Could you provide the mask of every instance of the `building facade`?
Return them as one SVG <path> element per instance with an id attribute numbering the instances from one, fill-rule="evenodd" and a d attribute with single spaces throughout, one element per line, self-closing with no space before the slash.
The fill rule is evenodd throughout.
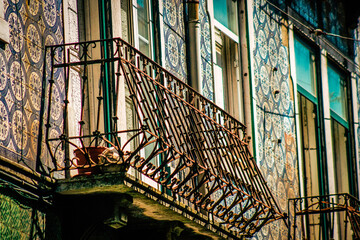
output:
<path id="1" fill-rule="evenodd" d="M 359 5 L 345 1 L 271 0 L 202 0 L 198 1 L 164 0 L 5 0 L 0 3 L 0 239 L 118 239 L 122 237 L 174 239 L 360 239 L 359 178 L 360 167 L 359 152 L 359 54 L 360 48 Z M 89 151 L 94 148 L 99 149 L 96 154 Z"/>

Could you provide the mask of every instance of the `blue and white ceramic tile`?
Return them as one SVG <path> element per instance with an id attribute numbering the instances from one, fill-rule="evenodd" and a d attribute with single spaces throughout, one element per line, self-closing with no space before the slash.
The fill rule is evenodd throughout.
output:
<path id="1" fill-rule="evenodd" d="M 202 95 L 209 99 L 209 100 L 213 101 L 214 96 L 213 89 L 213 84 L 212 69 L 212 65 L 203 58 L 202 59 L 202 70 L 201 74 L 202 78 Z"/>
<path id="2" fill-rule="evenodd" d="M 184 2 L 180 0 L 164 0 L 163 7 L 164 25 L 165 51 L 165 67 L 177 77 L 184 81 L 187 81 L 186 54 L 185 34 L 184 17 L 184 10 L 183 6 Z"/>
<path id="3" fill-rule="evenodd" d="M 53 36 L 53 44 L 58 43 L 62 43 L 63 39 L 62 24 L 62 0 L 47 0 L 43 1 L 35 0 L 30 1 L 22 0 L 4 0 L 5 16 L 5 20 L 8 20 L 10 31 L 10 41 L 5 50 L 0 50 L 0 110 L 1 114 L 0 125 L 0 151 L 1 155 L 15 161 L 22 162 L 30 166 L 34 166 L 34 162 L 36 155 L 40 105 L 44 47 L 49 35 Z M 55 102 L 61 101 L 63 93 L 61 88 L 53 98 Z M 57 124 L 61 123 L 62 119 L 57 119 Z M 55 113 L 56 117 L 58 117 L 58 113 Z"/>
<path id="4" fill-rule="evenodd" d="M 315 2 L 316 1 L 306 0 L 299 0 L 297 1 L 291 1 L 291 5 L 292 9 L 293 9 L 308 22 L 314 26 L 314 27 L 318 27 L 317 5 Z"/>
<path id="5" fill-rule="evenodd" d="M 201 90 L 203 95 L 212 101 L 214 97 L 213 80 L 212 64 L 211 51 L 211 46 L 212 42 L 211 41 L 210 30 L 209 17 L 207 14 L 207 0 L 200 0 L 199 8 L 200 28 L 201 35 L 200 38 L 201 61 L 201 69 L 202 69 L 201 73 L 202 85 L 201 83 L 202 88 Z"/>
<path id="6" fill-rule="evenodd" d="M 164 0 L 163 5 L 163 9 L 164 23 L 176 33 L 183 39 L 185 39 L 184 22 L 184 10 L 183 6 L 184 2 L 181 0 Z"/>
<path id="7" fill-rule="evenodd" d="M 186 60 L 186 50 L 185 45 L 186 47 L 185 41 L 175 32 L 170 28 L 165 25 L 164 26 L 165 48 L 165 68 L 169 70 L 171 72 L 177 77 L 184 81 L 188 80 L 187 79 Z"/>
<path id="8" fill-rule="evenodd" d="M 289 75 L 289 63 L 287 43 L 282 42 L 288 40 L 283 38 L 280 23 L 281 17 L 265 0 L 254 0 L 253 22 L 255 37 L 255 49 L 253 49 L 253 64 L 255 90 L 254 97 L 256 104 L 256 122 L 258 131 L 256 140 L 257 152 L 257 160 L 270 188 L 279 204 L 280 209 L 285 212 L 287 211 L 287 200 L 290 192 L 293 197 L 298 195 L 298 187 L 294 185 L 295 181 L 298 185 L 297 174 L 297 166 L 294 113 L 294 104 L 292 90 L 292 85 Z M 262 239 L 270 236 L 274 239 L 282 239 L 287 236 L 287 229 L 282 221 L 278 221 L 271 224 L 256 235 L 255 239 Z M 279 91 L 279 94 L 274 95 L 275 90 Z M 277 143 L 278 138 L 281 142 Z"/>

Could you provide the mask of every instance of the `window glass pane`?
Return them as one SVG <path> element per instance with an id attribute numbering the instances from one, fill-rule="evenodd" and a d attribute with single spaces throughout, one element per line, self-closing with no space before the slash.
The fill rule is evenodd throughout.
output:
<path id="1" fill-rule="evenodd" d="M 214 64 L 214 87 L 215 103 L 219 106 L 224 109 L 234 117 L 238 119 L 240 118 L 240 98 L 241 98 L 239 89 L 240 89 L 239 85 L 240 83 L 237 79 L 238 66 L 233 65 L 237 60 L 238 48 L 237 44 L 227 36 L 216 29 L 216 57 L 216 64 Z"/>
<path id="2" fill-rule="evenodd" d="M 237 1 L 229 0 L 214 0 L 213 2 L 214 12 L 214 16 L 216 20 L 236 34 L 238 34 L 238 26 L 237 5 Z"/>
<path id="3" fill-rule="evenodd" d="M 151 58 L 150 51 L 149 42 L 147 40 L 140 37 L 139 38 L 139 49 L 142 53 Z"/>
<path id="4" fill-rule="evenodd" d="M 150 25 L 149 18 L 148 5 L 148 1 L 146 0 L 137 0 L 137 16 L 138 24 L 139 44 L 139 50 L 143 52 L 146 55 L 150 57 Z"/>
<path id="5" fill-rule="evenodd" d="M 298 94 L 299 103 L 300 123 L 300 129 L 302 161 L 301 161 L 303 172 L 303 180 L 304 186 L 305 196 L 316 196 L 320 195 L 319 169 L 318 150 L 317 122 L 316 114 L 317 110 L 317 106 L 312 102 L 302 95 Z M 307 217 L 307 229 L 308 239 L 316 239 L 317 236 L 319 236 L 320 228 L 320 220 L 318 215 L 311 215 Z"/>
<path id="6" fill-rule="evenodd" d="M 131 35 L 130 23 L 130 11 L 129 2 L 127 1 L 121 1 L 121 28 L 122 32 L 121 33 L 121 37 L 126 41 L 130 43 L 132 43 Z"/>
<path id="7" fill-rule="evenodd" d="M 306 188 L 307 196 L 313 196 L 320 195 L 319 185 L 318 168 L 318 158 L 317 135 L 316 108 L 316 105 L 303 96 L 299 94 L 299 104 L 301 127 L 302 150 L 305 178 L 304 180 Z"/>
<path id="8" fill-rule="evenodd" d="M 224 109 L 225 107 L 224 98 L 224 94 L 223 75 L 223 70 L 220 66 L 216 65 L 214 65 L 214 83 L 216 91 L 215 92 L 215 104 Z"/>
<path id="9" fill-rule="evenodd" d="M 137 2 L 137 6 L 138 24 L 138 31 L 140 35 L 144 38 L 148 39 L 149 37 L 149 22 L 148 13 L 147 2 L 149 1 L 143 0 L 138 0 Z"/>
<path id="10" fill-rule="evenodd" d="M 296 67 L 296 71 L 297 83 L 304 89 L 308 92 L 315 97 L 317 96 L 316 92 L 316 76 L 315 59 L 315 55 L 313 51 L 308 47 L 301 42 L 299 40 L 295 39 L 295 51 Z"/>
<path id="11" fill-rule="evenodd" d="M 330 107 L 333 112 L 334 112 L 344 120 L 347 121 L 348 116 L 347 111 L 347 95 L 346 82 L 345 77 L 340 74 L 337 70 L 330 65 L 328 65 L 328 81 L 329 89 Z"/>
<path id="12" fill-rule="evenodd" d="M 349 193 L 350 188 L 349 187 L 349 179 L 347 145 L 347 129 L 332 118 L 331 124 L 332 123 L 333 152 L 334 158 L 334 165 L 336 173 L 335 172 L 336 193 Z"/>
<path id="13" fill-rule="evenodd" d="M 332 143 L 334 159 L 335 179 L 336 189 L 336 193 L 350 193 L 348 159 L 348 150 L 347 152 L 348 142 L 347 137 L 348 133 L 347 129 L 336 121 L 333 118 L 331 122 L 332 128 Z M 345 215 L 339 213 L 338 216 L 340 221 L 338 223 L 338 228 L 340 231 L 340 239 L 346 239 L 345 234 L 347 234 L 347 236 L 351 236 L 350 230 L 349 226 L 345 231 L 343 224 L 342 224 L 345 220 Z"/>

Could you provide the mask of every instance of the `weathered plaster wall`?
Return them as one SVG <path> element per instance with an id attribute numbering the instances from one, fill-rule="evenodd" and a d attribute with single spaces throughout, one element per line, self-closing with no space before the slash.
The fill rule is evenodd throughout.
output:
<path id="1" fill-rule="evenodd" d="M 10 33 L 10 43 L 6 46 L 5 50 L 0 50 L 0 110 L 1 114 L 0 121 L 0 154 L 15 161 L 20 162 L 33 168 L 35 164 L 35 160 L 37 152 L 37 144 L 39 129 L 39 114 L 41 101 L 42 72 L 44 61 L 44 46 L 47 44 L 57 44 L 63 42 L 62 5 L 62 0 L 47 0 L 43 1 L 37 0 L 28 1 L 24 0 L 4 0 L 5 16 L 5 20 L 9 23 Z M 57 84 L 57 91 L 52 100 L 60 106 L 62 88 Z M 57 112 L 53 111 L 53 122 L 60 123 L 60 107 Z M 61 79 L 61 73 L 57 70 L 55 77 Z M 53 129 L 52 134 L 55 135 L 59 129 Z"/>

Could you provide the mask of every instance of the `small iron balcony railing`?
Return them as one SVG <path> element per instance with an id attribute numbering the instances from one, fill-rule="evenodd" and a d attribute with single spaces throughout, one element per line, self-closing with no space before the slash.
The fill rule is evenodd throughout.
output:
<path id="1" fill-rule="evenodd" d="M 341 239 L 360 239 L 360 201 L 351 195 L 346 193 L 341 194 L 336 194 L 289 199 L 289 215 L 292 216 L 288 218 L 289 232 L 289 239 L 299 239 L 296 236 L 297 229 L 301 229 L 302 238 L 312 239 L 311 234 L 319 236 L 320 235 L 326 234 L 329 239 L 334 239 L 334 230 L 337 225 L 339 235 L 341 233 Z M 311 216 L 316 216 L 315 218 L 311 218 Z"/>
<path id="2" fill-rule="evenodd" d="M 251 236 L 266 224 L 286 216 L 280 211 L 254 159 L 249 151 L 244 125 L 136 49 L 120 38 L 51 46 L 45 47 L 48 58 L 44 67 L 43 93 L 48 102 L 43 102 L 45 141 L 52 162 L 44 163 L 55 177 L 70 177 L 75 168 L 80 171 L 100 167 L 100 171 L 109 166 L 115 167 L 121 165 L 124 172 L 129 166 L 164 187 L 164 194 L 169 194 L 185 204 L 206 214 L 211 222 L 216 222 L 237 236 Z M 134 122 L 134 129 L 120 129 L 121 123 L 118 116 L 126 114 L 124 109 L 126 99 L 130 99 L 135 116 L 129 120 Z M 74 131 L 69 119 L 78 114 L 78 122 L 76 128 L 77 135 L 70 135 Z M 90 85 L 94 82 L 98 83 L 97 96 L 91 95 Z M 103 153 L 93 153 L 90 147 L 102 147 Z M 89 112 L 95 113 L 95 121 L 91 122 Z M 77 98 L 71 93 L 80 88 Z M 79 153 L 75 156 L 71 153 L 74 149 Z M 60 110 L 63 116 L 59 118 L 52 117 L 59 115 Z M 84 156 L 82 162 L 79 156 Z"/>

